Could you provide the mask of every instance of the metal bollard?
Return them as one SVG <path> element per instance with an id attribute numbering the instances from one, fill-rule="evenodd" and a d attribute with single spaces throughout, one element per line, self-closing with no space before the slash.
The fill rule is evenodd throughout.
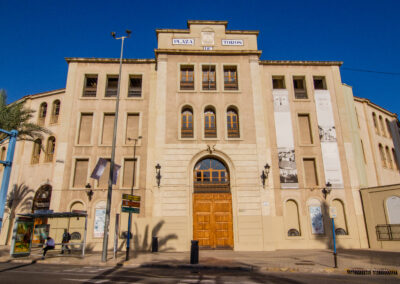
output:
<path id="1" fill-rule="evenodd" d="M 190 260 L 190 264 L 198 264 L 199 262 L 199 251 L 198 240 L 192 240 L 191 243 L 191 249 Z"/>
<path id="2" fill-rule="evenodd" d="M 158 237 L 152 237 L 152 252 L 158 252 Z"/>

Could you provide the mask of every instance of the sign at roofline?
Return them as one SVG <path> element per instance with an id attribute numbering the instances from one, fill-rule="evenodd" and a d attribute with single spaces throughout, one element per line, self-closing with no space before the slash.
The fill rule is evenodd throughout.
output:
<path id="1" fill-rule="evenodd" d="M 194 39 L 186 38 L 188 39 L 182 39 L 174 38 L 172 43 L 174 44 L 172 45 L 194 45 Z"/>
<path id="2" fill-rule="evenodd" d="M 244 45 L 243 40 L 237 40 L 234 39 L 230 40 L 222 40 L 222 45 L 225 46 L 242 46 Z"/>

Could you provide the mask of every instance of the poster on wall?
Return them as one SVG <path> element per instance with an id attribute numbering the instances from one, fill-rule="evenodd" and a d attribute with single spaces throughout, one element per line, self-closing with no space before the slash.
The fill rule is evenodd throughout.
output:
<path id="1" fill-rule="evenodd" d="M 273 90 L 275 126 L 277 141 L 279 165 L 281 188 L 298 188 L 298 178 L 295 158 L 295 154 L 293 134 L 292 124 L 290 111 L 288 94 L 287 90 Z"/>
<path id="2" fill-rule="evenodd" d="M 315 96 L 319 136 L 321 142 L 321 146 L 324 168 L 326 183 L 331 182 L 332 187 L 343 188 L 343 184 L 340 160 L 336 136 L 336 131 L 335 127 L 330 94 L 328 90 L 315 90 Z"/>
<path id="3" fill-rule="evenodd" d="M 96 238 L 100 238 L 104 236 L 104 229 L 105 221 L 106 209 L 96 209 L 95 212 L 94 231 L 94 235 L 92 235 Z"/>
<path id="4" fill-rule="evenodd" d="M 309 207 L 311 223 L 312 227 L 312 234 L 324 234 L 324 230 L 323 217 L 320 206 L 311 206 Z"/>
<path id="5" fill-rule="evenodd" d="M 49 234 L 50 225 L 48 224 L 38 224 L 34 227 L 33 242 L 36 243 L 43 243 L 47 240 L 46 239 Z"/>
<path id="6" fill-rule="evenodd" d="M 11 251 L 10 255 L 14 257 L 30 255 L 32 240 L 32 236 L 34 224 L 34 220 L 29 217 L 18 217 L 14 225 L 14 231 L 13 229 L 14 234 L 12 240 Z"/>

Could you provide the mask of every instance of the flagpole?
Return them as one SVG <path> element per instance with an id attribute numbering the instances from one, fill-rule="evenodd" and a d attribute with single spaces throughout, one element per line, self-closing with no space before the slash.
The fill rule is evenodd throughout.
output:
<path id="1" fill-rule="evenodd" d="M 103 244 L 102 258 L 102 262 L 107 262 L 107 255 L 109 232 L 110 217 L 112 194 L 112 186 L 113 176 L 115 161 L 115 151 L 117 130 L 117 126 L 119 109 L 119 105 L 120 87 L 121 81 L 122 61 L 123 55 L 124 39 L 129 37 L 132 31 L 126 30 L 127 36 L 123 36 L 118 38 L 115 37 L 115 33 L 112 31 L 112 35 L 116 40 L 121 39 L 121 48 L 119 70 L 118 85 L 116 98 L 116 102 L 114 124 L 112 146 L 111 158 L 108 185 L 107 201 L 106 210 L 104 229 Z"/>

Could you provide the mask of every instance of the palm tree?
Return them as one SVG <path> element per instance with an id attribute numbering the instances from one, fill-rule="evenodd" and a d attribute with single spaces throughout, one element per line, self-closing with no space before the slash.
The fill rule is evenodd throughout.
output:
<path id="1" fill-rule="evenodd" d="M 12 230 L 17 208 L 19 212 L 31 210 L 32 206 L 34 190 L 30 188 L 24 184 L 19 184 L 21 185 L 14 184 L 12 189 L 9 193 L 6 202 L 5 211 L 9 213 L 9 223 L 6 240 L 6 244 L 8 244 Z"/>
<path id="2" fill-rule="evenodd" d="M 34 110 L 25 107 L 25 99 L 22 99 L 16 102 L 6 105 L 7 95 L 5 90 L 1 89 L 0 92 L 0 129 L 3 129 L 9 131 L 13 129 L 18 130 L 18 140 L 22 140 L 33 141 L 38 138 L 42 138 L 42 133 L 50 134 L 51 131 L 30 121 L 33 117 Z M 3 133 L 0 133 L 0 140 L 4 139 L 7 135 Z"/>

